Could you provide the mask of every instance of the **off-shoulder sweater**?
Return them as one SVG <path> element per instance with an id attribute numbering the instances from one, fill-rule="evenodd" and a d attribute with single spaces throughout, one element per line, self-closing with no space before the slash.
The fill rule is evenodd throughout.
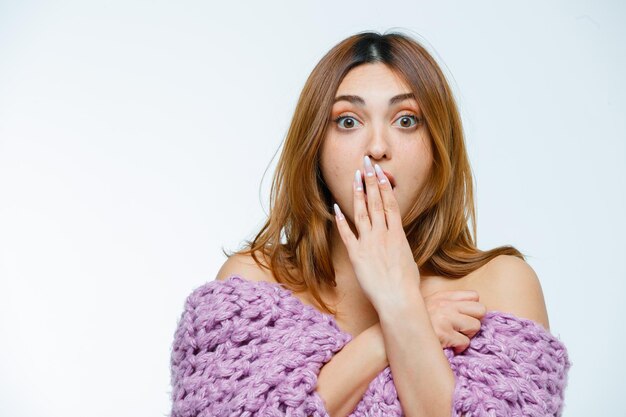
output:
<path id="1" fill-rule="evenodd" d="M 196 288 L 187 298 L 175 331 L 171 354 L 172 417 L 249 416 L 276 416 L 329 417 L 324 401 L 316 390 L 320 369 L 351 340 L 352 336 L 339 328 L 334 317 L 304 303 L 281 284 L 263 281 L 250 281 L 238 275 L 232 275 L 225 280 L 210 281 Z M 565 345 L 539 323 L 493 309 L 482 318 L 480 331 L 470 340 L 469 348 L 455 355 L 452 348 L 443 349 L 455 376 L 455 387 L 452 400 L 452 416 L 561 416 L 568 371 L 571 365 Z M 389 365 L 373 379 L 350 416 L 404 416 Z"/>

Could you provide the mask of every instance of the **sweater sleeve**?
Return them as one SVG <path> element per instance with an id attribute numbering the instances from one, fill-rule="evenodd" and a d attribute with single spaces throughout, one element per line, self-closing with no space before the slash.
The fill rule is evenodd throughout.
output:
<path id="1" fill-rule="evenodd" d="M 291 298 L 282 297 L 286 294 L 278 287 L 245 281 L 240 279 L 230 279 L 226 281 L 212 281 L 194 290 L 187 298 L 175 331 L 171 354 L 172 417 L 245 416 L 276 416 L 329 417 L 324 403 L 316 388 L 320 369 L 348 340 L 331 328 L 321 315 L 315 315 Z"/>
<path id="2" fill-rule="evenodd" d="M 567 374 L 571 365 L 565 345 L 541 325 L 528 319 L 518 317 L 511 314 L 497 311 L 489 311 L 485 316 L 480 330 L 470 341 L 470 346 L 464 351 L 456 355 L 451 348 L 443 349 L 454 373 L 456 383 L 452 401 L 452 417 L 515 416 L 561 416 L 564 402 L 564 393 L 567 383 Z"/>

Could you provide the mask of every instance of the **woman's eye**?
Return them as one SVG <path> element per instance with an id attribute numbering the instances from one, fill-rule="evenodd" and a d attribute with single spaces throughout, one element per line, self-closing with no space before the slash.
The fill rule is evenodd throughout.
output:
<path id="1" fill-rule="evenodd" d="M 399 117 L 396 121 L 400 121 L 401 127 L 411 128 L 421 123 L 423 119 L 415 115 L 411 114 L 404 114 Z M 355 123 L 360 123 L 352 116 L 339 116 L 333 120 L 341 129 L 346 130 L 350 130 L 355 127 Z M 411 124 L 410 120 L 413 120 L 413 124 Z M 343 126 L 341 122 L 345 122 Z"/>
<path id="2" fill-rule="evenodd" d="M 354 127 L 354 123 L 357 122 L 358 123 L 354 117 L 350 116 L 340 116 L 336 118 L 335 117 L 334 122 L 337 124 L 343 129 L 350 129 Z M 348 125 L 341 126 L 341 122 L 345 120 L 350 120 L 352 121 L 346 124 Z"/>
<path id="3" fill-rule="evenodd" d="M 403 127 L 412 127 L 420 123 L 422 119 L 414 115 L 410 114 L 405 114 L 400 116 L 397 120 L 401 121 L 402 128 Z M 404 123 L 409 123 L 411 118 L 414 122 L 413 126 L 409 124 L 408 126 Z"/>

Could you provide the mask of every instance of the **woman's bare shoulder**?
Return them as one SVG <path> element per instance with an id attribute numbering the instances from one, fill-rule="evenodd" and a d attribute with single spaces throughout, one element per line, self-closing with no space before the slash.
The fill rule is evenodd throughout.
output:
<path id="1" fill-rule="evenodd" d="M 270 270 L 263 268 L 258 265 L 250 254 L 234 254 L 227 258 L 226 260 L 219 270 L 215 279 L 223 281 L 232 275 L 237 275 L 249 281 L 259 281 L 276 282 Z M 257 258 L 263 263 L 263 257 L 257 251 Z"/>

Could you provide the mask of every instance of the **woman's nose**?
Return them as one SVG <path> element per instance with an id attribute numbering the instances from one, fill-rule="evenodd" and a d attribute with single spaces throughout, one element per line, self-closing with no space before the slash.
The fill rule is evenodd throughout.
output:
<path id="1" fill-rule="evenodd" d="M 367 154 L 373 159 L 378 160 L 386 156 L 389 157 L 389 147 L 388 132 L 385 131 L 383 126 L 376 127 L 372 127 L 370 134 L 369 141 L 367 147 Z"/>
<path id="2" fill-rule="evenodd" d="M 378 162 L 382 159 L 390 157 L 390 150 L 387 140 L 380 137 L 370 141 L 366 154 L 374 161 Z"/>

